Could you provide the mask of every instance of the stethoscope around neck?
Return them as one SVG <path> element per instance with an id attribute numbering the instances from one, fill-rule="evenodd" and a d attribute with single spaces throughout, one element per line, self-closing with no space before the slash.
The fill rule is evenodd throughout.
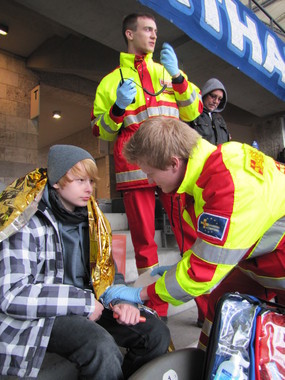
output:
<path id="1" fill-rule="evenodd" d="M 167 87 L 167 86 L 165 83 L 163 86 L 158 92 L 154 93 L 153 93 L 146 89 L 142 86 L 133 80 L 131 79 L 129 80 L 133 81 L 138 87 L 142 88 L 145 93 L 151 96 L 157 96 L 161 94 Z M 121 68 L 118 70 L 120 70 L 121 80 L 120 84 L 121 86 L 124 82 L 124 79 Z M 163 82 L 164 80 L 164 74 L 163 76 Z"/>

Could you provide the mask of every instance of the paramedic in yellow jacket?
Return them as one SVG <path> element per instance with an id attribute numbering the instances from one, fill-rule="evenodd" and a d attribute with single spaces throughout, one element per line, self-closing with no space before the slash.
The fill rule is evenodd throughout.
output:
<path id="1" fill-rule="evenodd" d="M 229 142 L 216 147 L 200 137 L 197 132 L 181 121 L 164 117 L 160 117 L 147 120 L 125 145 L 123 153 L 129 162 L 137 163 L 146 174 L 150 183 L 154 182 L 166 193 L 186 194 L 194 198 L 194 203 L 189 202 L 189 208 L 184 210 L 183 217 L 197 232 L 197 240 L 178 263 L 165 271 L 155 283 L 143 288 L 140 294 L 142 300 L 149 300 L 160 305 L 164 302 L 179 305 L 212 289 L 207 317 L 203 327 L 200 339 L 200 346 L 205 348 L 213 319 L 215 302 L 219 296 L 226 292 L 238 291 L 266 299 L 277 296 L 283 303 L 285 298 L 285 166 L 247 144 Z"/>
<path id="2" fill-rule="evenodd" d="M 168 43 L 163 44 L 160 58 L 161 64 L 154 62 L 152 58 L 157 38 L 157 29 L 154 17 L 149 14 L 131 14 L 124 19 L 122 29 L 124 38 L 127 43 L 128 53 L 120 53 L 120 66 L 103 78 L 97 88 L 91 120 L 93 134 L 101 139 L 109 141 L 116 141 L 114 148 L 114 154 L 117 190 L 123 192 L 125 210 L 127 215 L 136 257 L 136 264 L 140 274 L 148 268 L 158 264 L 157 246 L 154 240 L 155 226 L 155 195 L 156 187 L 148 183 L 146 175 L 135 165 L 129 164 L 122 155 L 123 144 L 127 141 L 146 119 L 162 115 L 186 121 L 194 120 L 202 112 L 203 108 L 199 89 L 187 80 L 187 76 L 179 70 L 177 57 L 172 47 Z M 164 195 L 164 199 L 161 200 L 166 210 L 170 210 L 170 197 Z M 160 316 L 166 311 L 157 310 Z"/>

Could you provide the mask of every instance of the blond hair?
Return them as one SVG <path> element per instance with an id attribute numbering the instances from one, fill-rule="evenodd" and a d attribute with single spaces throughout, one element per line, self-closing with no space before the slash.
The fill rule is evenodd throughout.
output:
<path id="1" fill-rule="evenodd" d="M 99 179 L 98 174 L 98 169 L 96 163 L 91 159 L 84 159 L 75 164 L 58 182 L 58 184 L 62 187 L 64 187 L 68 182 L 72 182 L 73 180 L 72 176 L 78 177 L 82 176 L 85 177 L 89 177 L 89 178 L 94 180 L 95 181 Z"/>
<path id="2" fill-rule="evenodd" d="M 147 119 L 124 146 L 123 149 L 123 154 L 129 163 L 137 163 L 140 161 L 144 161 L 150 166 L 157 168 L 164 171 L 171 163 L 171 158 L 174 156 L 187 161 L 191 155 L 194 148 L 201 137 L 198 133 L 185 123 L 177 119 L 165 117 L 156 117 Z"/>

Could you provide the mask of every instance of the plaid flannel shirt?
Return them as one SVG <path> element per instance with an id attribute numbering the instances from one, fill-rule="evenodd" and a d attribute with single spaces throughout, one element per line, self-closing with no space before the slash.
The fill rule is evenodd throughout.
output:
<path id="1" fill-rule="evenodd" d="M 79 289 L 69 285 L 63 284 L 63 259 L 57 224 L 50 210 L 46 209 L 37 212 L 21 230 L 0 243 L 0 372 L 4 375 L 12 375 L 20 377 L 36 377 L 43 361 L 55 317 L 66 315 L 82 315 L 87 317 L 94 309 L 94 295 L 91 291 Z"/>

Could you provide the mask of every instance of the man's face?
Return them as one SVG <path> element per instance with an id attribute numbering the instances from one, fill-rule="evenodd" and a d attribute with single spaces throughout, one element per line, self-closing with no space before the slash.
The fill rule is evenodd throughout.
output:
<path id="1" fill-rule="evenodd" d="M 216 110 L 220 103 L 223 98 L 224 94 L 222 90 L 217 89 L 212 91 L 203 98 L 203 102 L 204 106 L 208 111 L 212 112 Z"/>
<path id="2" fill-rule="evenodd" d="M 154 51 L 157 38 L 157 30 L 156 23 L 152 19 L 141 17 L 137 18 L 137 27 L 136 31 L 132 31 L 128 30 L 128 52 L 132 54 L 141 55 L 152 52 Z"/>
<path id="3" fill-rule="evenodd" d="M 94 180 L 90 179 L 87 175 L 75 176 L 69 175 L 73 181 L 66 183 L 63 187 L 57 184 L 53 186 L 57 191 L 61 201 L 64 207 L 69 211 L 73 212 L 76 207 L 82 207 L 87 206 L 88 201 L 92 194 L 94 186 Z"/>
<path id="4" fill-rule="evenodd" d="M 169 193 L 174 191 L 180 186 L 181 182 L 181 178 L 180 173 L 175 164 L 169 166 L 164 170 L 163 170 L 149 166 L 145 161 L 139 161 L 138 164 L 142 171 L 147 175 L 148 181 L 150 184 L 154 183 L 165 193 Z"/>

